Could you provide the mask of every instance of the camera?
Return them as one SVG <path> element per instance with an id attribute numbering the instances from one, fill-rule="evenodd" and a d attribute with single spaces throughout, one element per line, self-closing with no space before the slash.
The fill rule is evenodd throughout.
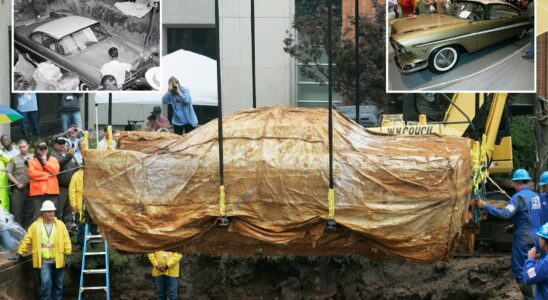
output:
<path id="1" fill-rule="evenodd" d="M 148 116 L 147 120 L 151 121 L 155 121 L 156 119 L 156 115 L 152 114 Z"/>
<path id="2" fill-rule="evenodd" d="M 179 90 L 177 85 L 175 84 L 171 84 L 170 86 L 170 90 L 172 94 L 178 94 Z"/>

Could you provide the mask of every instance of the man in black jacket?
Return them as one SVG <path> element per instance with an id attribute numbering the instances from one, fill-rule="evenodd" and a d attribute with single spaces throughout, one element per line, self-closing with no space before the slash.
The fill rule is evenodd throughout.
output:
<path id="1" fill-rule="evenodd" d="M 59 208 L 57 218 L 66 224 L 71 219 L 72 211 L 68 197 L 68 189 L 72 176 L 78 169 L 79 165 L 74 156 L 75 151 L 70 148 L 67 151 L 67 140 L 63 137 L 56 137 L 54 141 L 54 146 L 55 150 L 51 153 L 59 162 L 60 168 L 60 172 L 57 176 L 59 184 L 59 191 L 58 206 Z"/>
<path id="2" fill-rule="evenodd" d="M 59 98 L 60 116 L 62 123 L 62 127 L 63 131 L 67 131 L 67 130 L 71 124 L 75 124 L 77 128 L 82 128 L 81 116 L 80 111 L 80 97 L 84 94 L 80 93 L 67 93 L 63 94 L 60 94 Z"/>

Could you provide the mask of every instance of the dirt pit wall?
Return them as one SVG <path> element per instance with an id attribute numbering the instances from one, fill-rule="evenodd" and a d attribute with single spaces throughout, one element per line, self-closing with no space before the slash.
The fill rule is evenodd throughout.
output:
<path id="1" fill-rule="evenodd" d="M 281 257 L 235 258 L 228 256 L 184 256 L 180 268 L 179 291 L 179 299 L 377 299 L 520 299 L 519 291 L 510 274 L 510 258 L 508 253 L 500 257 L 460 258 L 449 261 L 425 265 L 402 261 L 388 262 L 374 262 L 366 258 L 355 256 L 309 257 Z M 121 255 L 123 262 L 113 264 L 113 274 L 111 283 L 113 299 L 156 299 L 154 281 L 150 274 L 151 268 L 145 254 Z M 75 288 L 67 287 L 65 295 L 68 299 L 73 299 L 77 292 L 77 278 L 74 279 Z M 101 294 L 95 294 L 85 299 L 103 299 Z"/>

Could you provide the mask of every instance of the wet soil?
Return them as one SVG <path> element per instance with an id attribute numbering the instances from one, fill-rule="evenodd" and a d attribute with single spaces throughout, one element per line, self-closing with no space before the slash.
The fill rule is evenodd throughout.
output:
<path id="1" fill-rule="evenodd" d="M 519 291 L 510 274 L 510 258 L 508 253 L 497 257 L 456 258 L 448 262 L 440 262 L 429 265 L 421 265 L 409 262 L 374 262 L 362 257 L 351 256 L 329 257 L 280 257 L 240 258 L 205 256 L 184 256 L 181 266 L 181 277 L 179 281 L 179 294 L 181 299 L 433 299 L 520 299 Z M 154 282 L 150 274 L 151 268 L 145 255 L 123 255 L 124 262 L 118 263 L 113 260 L 112 291 L 112 299 L 155 299 Z M 79 270 L 75 268 L 66 279 L 65 294 L 67 299 L 74 299 L 77 294 Z M 85 299 L 104 299 L 104 295 L 100 293 L 91 294 Z"/>

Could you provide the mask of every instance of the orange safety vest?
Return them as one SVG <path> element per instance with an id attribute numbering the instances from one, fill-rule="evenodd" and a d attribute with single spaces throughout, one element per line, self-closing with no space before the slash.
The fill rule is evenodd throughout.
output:
<path id="1" fill-rule="evenodd" d="M 60 166 L 58 161 L 54 156 L 50 156 L 46 164 L 47 165 L 42 166 L 41 162 L 37 158 L 33 158 L 29 163 L 28 172 L 30 178 L 29 193 L 30 196 L 36 196 L 49 194 L 50 195 L 59 195 L 59 186 L 57 176 L 56 176 L 60 169 Z"/>

